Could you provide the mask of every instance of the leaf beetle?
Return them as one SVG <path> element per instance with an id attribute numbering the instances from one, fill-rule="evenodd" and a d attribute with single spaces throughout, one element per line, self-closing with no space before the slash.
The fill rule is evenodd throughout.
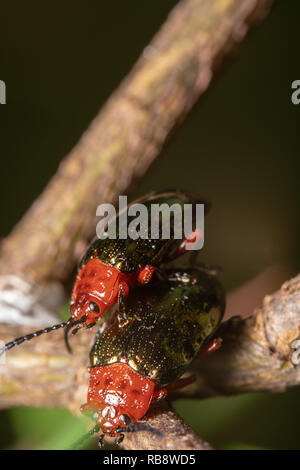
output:
<path id="1" fill-rule="evenodd" d="M 101 432 L 99 443 L 101 447 L 105 436 L 115 437 L 118 444 L 124 439 L 124 432 L 136 431 L 145 428 L 145 424 L 140 423 L 152 403 L 167 396 L 169 391 L 180 388 L 192 382 L 193 378 L 180 378 L 192 361 L 205 350 L 208 354 L 218 348 L 221 342 L 211 339 L 222 319 L 225 306 L 224 291 L 216 278 L 204 270 L 191 269 L 189 270 L 167 271 L 164 279 L 155 278 L 150 285 L 137 287 L 124 301 L 128 321 L 126 325 L 120 325 L 117 311 L 111 318 L 104 332 L 98 336 L 90 352 L 90 379 L 87 397 L 87 403 L 82 406 L 81 410 L 92 414 L 96 420 L 96 426 Z"/>
<path id="2" fill-rule="evenodd" d="M 67 349 L 72 352 L 68 341 L 68 334 L 71 328 L 74 335 L 82 327 L 90 328 L 94 326 L 99 319 L 109 309 L 118 303 L 118 313 L 120 322 L 126 323 L 127 319 L 123 306 L 123 301 L 133 287 L 149 283 L 155 271 L 163 264 L 173 260 L 186 252 L 186 243 L 202 235 L 197 229 L 194 219 L 192 223 L 192 231 L 187 238 L 174 238 L 175 217 L 171 217 L 170 224 L 171 230 L 169 239 L 164 239 L 159 236 L 157 239 L 139 237 L 138 239 L 122 239 L 118 237 L 114 239 L 96 239 L 88 249 L 81 261 L 72 291 L 70 304 L 71 316 L 68 321 L 57 324 L 16 339 L 6 344 L 0 351 L 0 355 L 13 347 L 43 334 L 63 328 L 65 332 L 65 341 Z M 200 203 L 205 204 L 205 213 L 209 208 L 208 203 L 183 191 L 175 190 L 156 192 L 147 195 L 130 204 L 143 203 L 149 212 L 152 204 L 165 204 L 170 207 L 174 204 L 178 204 L 183 208 L 185 204 L 191 204 L 193 208 Z"/>

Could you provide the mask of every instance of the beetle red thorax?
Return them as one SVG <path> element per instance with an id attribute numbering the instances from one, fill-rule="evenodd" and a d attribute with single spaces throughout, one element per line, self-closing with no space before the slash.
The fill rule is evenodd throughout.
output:
<path id="1" fill-rule="evenodd" d="M 99 425 L 103 433 L 111 435 L 118 435 L 118 429 L 124 427 L 129 424 L 129 421 L 134 422 L 142 418 L 146 413 L 149 408 L 155 387 L 155 383 L 149 379 L 137 373 L 128 365 L 124 363 L 116 363 L 108 365 L 90 368 L 90 382 L 88 392 L 87 403 L 80 408 L 84 412 L 97 412 L 96 421 Z"/>
<path id="2" fill-rule="evenodd" d="M 130 274 L 122 273 L 115 267 L 107 265 L 97 258 L 93 258 L 81 268 L 77 275 L 75 283 L 73 288 L 71 302 L 71 313 L 72 319 L 77 320 L 86 315 L 85 325 L 94 324 L 104 312 L 114 305 L 117 301 L 121 285 L 124 298 L 128 293 L 130 287 L 136 283 L 137 273 Z"/>

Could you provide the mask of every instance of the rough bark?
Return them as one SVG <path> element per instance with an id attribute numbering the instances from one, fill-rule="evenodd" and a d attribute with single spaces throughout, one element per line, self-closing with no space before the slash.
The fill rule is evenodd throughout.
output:
<path id="1" fill-rule="evenodd" d="M 196 434 L 164 401 L 151 409 L 147 416 L 147 423 L 153 428 L 159 431 L 159 434 L 147 431 L 134 432 L 126 436 L 122 444 L 125 449 L 130 450 L 142 449 L 151 450 L 212 450 L 212 446 Z"/>
<path id="2" fill-rule="evenodd" d="M 80 407 L 86 400 L 88 381 L 88 353 L 93 336 L 93 332 L 84 332 L 74 340 L 74 356 L 70 356 L 66 351 L 62 339 L 62 333 L 45 336 L 41 339 L 35 340 L 7 353 L 0 366 L 0 408 L 15 406 L 66 407 L 78 415 Z M 147 416 L 147 424 L 159 432 L 157 434 L 147 431 L 141 431 L 127 434 L 122 445 L 125 449 L 149 449 L 208 450 L 212 449 L 210 445 L 194 433 L 194 432 L 164 401 L 151 408 Z M 5 341 L 13 334 L 19 336 L 29 331 L 24 329 L 16 326 L 1 325 L 1 329 Z"/>
<path id="3" fill-rule="evenodd" d="M 230 394 L 254 391 L 263 391 L 282 392 L 288 387 L 300 384 L 300 368 L 299 364 L 300 342 L 296 342 L 300 336 L 300 275 L 283 284 L 280 290 L 272 295 L 266 296 L 262 306 L 255 311 L 253 315 L 243 320 L 235 317 L 225 323 L 218 333 L 223 339 L 223 346 L 219 352 L 192 366 L 201 377 L 202 387 L 197 390 L 194 396 L 209 395 Z"/>
<path id="4" fill-rule="evenodd" d="M 224 323 L 217 334 L 223 338 L 223 347 L 211 356 L 194 362 L 189 372 L 196 375 L 196 382 L 176 393 L 173 397 L 191 397 L 195 398 L 255 391 L 266 391 L 278 392 L 300 383 L 300 374 L 299 355 L 295 346 L 300 350 L 300 343 L 295 343 L 300 335 L 300 275 L 283 284 L 280 290 L 264 299 L 263 305 L 254 311 L 253 315 L 244 319 L 235 317 Z M 6 407 L 17 405 L 40 406 L 65 406 L 78 413 L 80 404 L 85 401 L 88 381 L 88 353 L 93 335 L 92 331 L 83 331 L 73 338 L 74 356 L 68 356 L 63 343 L 62 336 L 59 332 L 49 334 L 7 352 L 5 359 L 6 363 L 0 366 L 0 407 Z M 159 412 L 150 411 L 149 423 L 166 437 L 160 443 L 167 448 L 191 448 L 177 446 L 190 446 L 194 449 L 205 445 L 201 439 L 197 440 L 193 432 L 182 424 L 179 417 L 168 409 L 159 408 Z M 144 430 L 140 435 L 133 433 L 127 435 L 123 446 L 129 449 L 143 449 L 150 445 L 158 445 L 159 438 Z M 11 325 L 1 325 L 2 339 L 7 341 L 29 330 Z M 184 434 L 186 439 L 178 439 Z"/>

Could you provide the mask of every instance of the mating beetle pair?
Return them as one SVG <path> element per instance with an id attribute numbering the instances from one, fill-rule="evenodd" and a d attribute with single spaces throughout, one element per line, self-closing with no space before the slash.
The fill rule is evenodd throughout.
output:
<path id="1" fill-rule="evenodd" d="M 71 297 L 71 317 L 67 322 L 52 326 L 15 340 L 5 345 L 2 352 L 37 336 L 63 327 L 65 331 L 65 342 L 70 351 L 67 334 L 71 328 L 74 335 L 81 327 L 91 328 L 102 317 L 104 312 L 116 305 L 117 309 L 112 314 L 105 330 L 98 334 L 90 355 L 90 382 L 87 401 L 81 410 L 92 412 L 96 418 L 95 432 L 101 430 L 100 442 L 105 435 L 115 436 L 118 443 L 123 439 L 123 433 L 143 428 L 141 424 L 134 425 L 143 418 L 151 403 L 166 396 L 169 390 L 182 387 L 190 383 L 191 379 L 179 379 L 186 368 L 215 331 L 221 320 L 224 310 L 224 296 L 222 288 L 214 277 L 205 270 L 160 270 L 161 266 L 186 252 L 186 244 L 202 236 L 193 218 L 191 232 L 187 238 L 177 238 L 173 237 L 175 221 L 174 215 L 170 222 L 172 231 L 169 239 L 144 237 L 136 239 L 99 239 L 92 244 L 81 261 Z M 150 209 L 151 204 L 166 204 L 170 207 L 174 204 L 195 206 L 203 201 L 179 191 L 170 191 L 151 195 L 139 200 Z M 208 349 L 214 349 L 219 343 L 212 343 Z"/>

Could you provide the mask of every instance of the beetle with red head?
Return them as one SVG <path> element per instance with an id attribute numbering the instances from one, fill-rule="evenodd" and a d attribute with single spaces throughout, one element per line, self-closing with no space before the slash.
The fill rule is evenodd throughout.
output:
<path id="1" fill-rule="evenodd" d="M 149 283 L 155 270 L 163 264 L 173 260 L 186 252 L 186 244 L 200 237 L 196 225 L 196 210 L 193 210 L 192 231 L 188 238 L 174 238 L 176 221 L 175 214 L 170 212 L 170 238 L 161 237 L 163 219 L 160 219 L 159 236 L 155 239 L 151 239 L 151 224 L 140 228 L 140 234 L 144 231 L 146 236 L 141 236 L 136 239 L 128 238 L 124 239 L 119 237 L 119 232 L 116 233 L 116 239 L 105 238 L 94 240 L 81 261 L 71 295 L 71 316 L 67 322 L 57 324 L 16 339 L 8 343 L 0 350 L 0 354 L 15 346 L 33 338 L 64 327 L 66 347 L 71 351 L 68 341 L 68 334 L 71 329 L 73 335 L 82 327 L 90 328 L 94 326 L 107 310 L 118 303 L 119 308 L 119 322 L 125 324 L 127 320 L 123 305 L 124 300 L 132 288 Z M 152 193 L 134 202 L 130 206 L 143 203 L 150 215 L 152 204 L 161 205 L 163 204 L 170 208 L 175 204 L 179 205 L 183 210 L 185 204 L 190 204 L 195 209 L 196 205 L 205 202 L 182 191 L 166 191 L 164 192 Z M 128 224 L 133 220 L 133 216 L 126 219 Z M 206 211 L 209 204 L 205 203 Z M 117 214 L 117 221 L 121 215 Z M 181 220 L 179 225 L 183 225 Z M 116 222 L 116 227 L 120 226 Z"/>
<path id="2" fill-rule="evenodd" d="M 86 405 L 82 405 L 82 411 L 92 413 L 101 432 L 100 445 L 106 435 L 115 437 L 118 444 L 122 441 L 125 432 L 135 431 L 148 425 L 140 422 L 153 402 L 165 397 L 169 391 L 182 387 L 194 380 L 190 378 L 180 379 L 187 367 L 214 333 L 221 321 L 225 307 L 224 292 L 215 277 L 202 270 L 190 270 L 166 271 L 164 279 L 154 279 L 151 285 L 138 287 L 123 301 L 128 321 L 126 325 L 120 325 L 117 313 L 112 317 L 107 328 L 96 340 L 90 354 L 90 380 Z M 207 351 L 211 352 L 212 347 L 206 347 Z"/>

